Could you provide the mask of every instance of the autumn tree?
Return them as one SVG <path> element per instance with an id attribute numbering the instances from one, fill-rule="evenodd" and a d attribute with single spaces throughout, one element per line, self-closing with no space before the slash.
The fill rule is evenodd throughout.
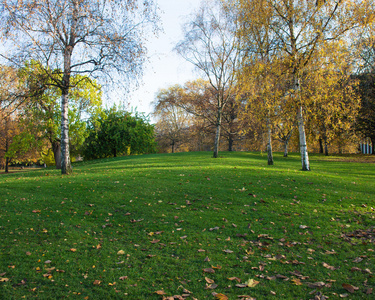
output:
<path id="1" fill-rule="evenodd" d="M 184 91 L 180 85 L 170 86 L 168 89 L 163 89 L 159 91 L 156 97 L 154 105 L 154 110 L 153 114 L 157 121 L 155 128 L 158 138 L 158 142 L 168 144 L 171 148 L 171 152 L 174 153 L 178 147 L 188 142 L 188 134 L 189 128 L 192 124 L 192 117 L 182 108 L 177 104 L 180 97 L 183 97 Z"/>
<path id="2" fill-rule="evenodd" d="M 356 123 L 356 132 L 364 138 L 370 138 L 372 145 L 372 154 L 375 154 L 375 24 L 371 24 L 362 30 L 361 31 L 355 45 L 355 52 L 357 60 L 356 66 L 359 68 L 356 71 L 355 78 L 359 80 L 358 91 L 361 97 L 361 108 Z"/>
<path id="3" fill-rule="evenodd" d="M 262 0 L 263 5 L 267 8 L 266 13 L 272 15 L 272 22 L 269 22 L 269 27 L 277 37 L 277 41 L 281 54 L 284 58 L 283 73 L 289 74 L 291 78 L 291 83 L 289 93 L 293 96 L 295 105 L 297 119 L 298 123 L 302 170 L 310 170 L 307 147 L 304 116 L 304 109 L 306 105 L 306 100 L 301 97 L 301 83 L 303 73 L 311 62 L 311 58 L 322 45 L 327 42 L 337 40 L 344 37 L 347 32 L 355 27 L 359 24 L 365 23 L 371 20 L 372 14 L 373 0 L 359 1 L 326 1 L 288 0 L 284 1 L 272 0 Z M 251 20 L 254 16 L 252 11 L 247 11 L 248 19 Z M 237 0 L 239 7 L 245 1 Z"/>
<path id="4" fill-rule="evenodd" d="M 357 81 L 352 77 L 353 69 L 349 58 L 350 54 L 346 43 L 333 43 L 331 42 L 319 50 L 312 58 L 312 62 L 305 73 L 301 90 L 302 95 L 306 100 L 307 128 L 321 143 L 324 149 L 325 156 L 329 154 L 329 144 L 335 139 L 342 139 L 342 133 L 345 132 L 354 136 L 354 128 L 360 105 L 360 98 L 357 92 Z"/>
<path id="5" fill-rule="evenodd" d="M 204 76 L 211 86 L 214 93 L 215 104 L 213 112 L 215 116 L 215 125 L 216 129 L 213 155 L 216 159 L 218 155 L 223 116 L 223 111 L 230 100 L 235 94 L 235 71 L 237 67 L 239 50 L 237 38 L 235 34 L 235 26 L 236 22 L 233 22 L 234 15 L 220 8 L 219 1 L 207 1 L 202 3 L 200 10 L 195 14 L 191 16 L 191 19 L 184 26 L 184 38 L 176 45 L 176 51 L 187 61 L 193 64 Z"/>
<path id="6" fill-rule="evenodd" d="M 85 74 L 91 76 L 107 74 L 114 78 L 118 73 L 123 81 L 136 78 L 141 74 L 145 56 L 144 42 L 147 36 L 145 30 L 150 23 L 155 31 L 157 22 L 156 6 L 152 0 L 140 1 L 136 0 L 116 1 L 60 0 L 43 0 L 33 1 L 3 0 L 0 5 L 1 16 L 0 21 L 2 38 L 6 38 L 8 47 L 2 55 L 11 62 L 21 65 L 24 61 L 33 59 L 42 63 L 45 71 L 58 71 L 62 75 L 57 77 L 47 73 L 55 86 L 61 90 L 61 156 L 62 174 L 68 174 L 72 170 L 70 161 L 69 146 L 69 112 L 68 107 L 70 91 L 74 84 L 70 78 L 75 74 Z"/>

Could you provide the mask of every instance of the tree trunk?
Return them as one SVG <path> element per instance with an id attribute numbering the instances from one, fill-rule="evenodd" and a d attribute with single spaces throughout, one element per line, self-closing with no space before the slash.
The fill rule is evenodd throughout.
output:
<path id="1" fill-rule="evenodd" d="M 221 109 L 218 110 L 217 120 L 216 129 L 216 133 L 214 147 L 214 151 L 213 156 L 214 158 L 218 158 L 219 146 L 220 136 L 221 126 L 221 122 L 222 116 Z"/>
<path id="2" fill-rule="evenodd" d="M 298 110 L 297 115 L 299 134 L 300 150 L 302 166 L 302 170 L 305 171 L 310 171 L 309 161 L 307 148 L 306 137 L 303 115 L 303 109 L 301 105 Z"/>
<path id="3" fill-rule="evenodd" d="M 73 50 L 72 46 L 68 45 L 64 52 L 64 71 L 63 76 L 62 83 L 61 110 L 61 166 L 62 174 L 69 174 L 72 172 L 72 168 L 70 159 L 69 144 L 69 123 L 68 116 L 69 94 L 70 85 L 71 67 L 71 58 Z M 76 3 L 73 4 L 77 5 Z"/>
<path id="4" fill-rule="evenodd" d="M 56 167 L 56 169 L 61 169 L 61 147 L 60 142 L 57 141 L 52 143 L 52 149 L 54 154 L 54 158 Z"/>
<path id="5" fill-rule="evenodd" d="M 324 152 L 323 142 L 322 138 L 319 138 L 319 144 L 320 148 L 319 153 L 323 154 Z"/>
<path id="6" fill-rule="evenodd" d="M 286 139 L 284 142 L 284 157 L 288 157 L 288 147 L 289 139 Z"/>
<path id="7" fill-rule="evenodd" d="M 61 166 L 62 174 L 69 174 L 72 172 L 72 168 L 70 160 L 69 145 L 69 131 L 68 108 L 68 94 L 63 93 L 62 97 L 61 106 L 61 161 Z"/>
<path id="8" fill-rule="evenodd" d="M 234 142 L 233 137 L 231 133 L 229 133 L 228 144 L 228 151 L 231 152 L 233 151 L 233 146 Z"/>
<path id="9" fill-rule="evenodd" d="M 172 153 L 175 153 L 175 141 L 173 140 L 171 144 Z"/>
<path id="10" fill-rule="evenodd" d="M 9 144 L 8 127 L 8 120 L 9 119 L 5 118 L 5 149 L 5 155 L 6 155 L 9 149 Z M 9 159 L 10 158 L 6 157 L 5 164 L 5 173 L 9 173 Z"/>
<path id="11" fill-rule="evenodd" d="M 329 156 L 328 149 L 328 144 L 327 139 L 324 139 L 324 147 L 325 153 L 324 151 L 325 155 L 325 156 Z"/>
<path id="12" fill-rule="evenodd" d="M 270 119 L 268 116 L 267 121 L 267 128 L 268 132 L 267 141 L 267 147 L 268 161 L 268 165 L 273 165 L 274 163 L 273 159 L 272 146 L 272 131 Z"/>

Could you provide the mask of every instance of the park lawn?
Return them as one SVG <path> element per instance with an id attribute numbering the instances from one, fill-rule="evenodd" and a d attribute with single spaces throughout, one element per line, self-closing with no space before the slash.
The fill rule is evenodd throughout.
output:
<path id="1" fill-rule="evenodd" d="M 375 297 L 375 161 L 372 157 L 324 156 L 312 155 L 310 159 L 312 172 L 302 172 L 299 155 L 293 154 L 286 158 L 276 153 L 274 166 L 267 166 L 266 153 L 222 152 L 220 158 L 213 160 L 211 152 L 135 156 L 100 160 L 74 164 L 74 174 L 63 177 L 58 170 L 48 169 L 0 176 L 0 299 L 56 299 L 65 298 L 90 299 L 162 299 L 174 296 L 189 299 L 312 299 L 324 299 L 323 295 L 333 299 L 361 299 Z M 364 157 L 367 163 L 359 163 Z"/>

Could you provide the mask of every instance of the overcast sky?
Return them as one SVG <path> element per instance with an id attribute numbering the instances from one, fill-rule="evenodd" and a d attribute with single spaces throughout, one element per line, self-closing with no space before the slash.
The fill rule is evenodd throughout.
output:
<path id="1" fill-rule="evenodd" d="M 186 62 L 173 51 L 174 46 L 182 39 L 182 25 L 187 21 L 187 16 L 199 8 L 200 0 L 157 0 L 159 6 L 162 12 L 161 17 L 163 25 L 164 33 L 160 33 L 158 38 L 154 37 L 148 42 L 147 46 L 150 58 L 150 62 L 147 64 L 143 79 L 143 83 L 136 92 L 131 92 L 129 97 L 130 107 L 137 108 L 137 112 L 144 112 L 148 115 L 152 110 L 151 103 L 155 98 L 158 89 L 167 88 L 171 85 L 178 84 L 182 84 L 197 77 L 198 76 L 191 64 Z"/>

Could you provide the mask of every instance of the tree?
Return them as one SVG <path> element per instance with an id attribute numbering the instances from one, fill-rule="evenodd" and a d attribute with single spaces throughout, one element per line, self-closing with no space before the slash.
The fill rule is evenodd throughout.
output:
<path id="1" fill-rule="evenodd" d="M 335 139 L 342 139 L 341 133 L 344 132 L 354 134 L 355 121 L 360 107 L 360 98 L 357 92 L 357 81 L 351 76 L 353 71 L 352 67 L 350 63 L 348 48 L 344 43 L 333 43 L 331 42 L 315 54 L 309 67 L 306 71 L 301 89 L 301 93 L 306 100 L 306 113 L 308 117 L 306 124 L 307 130 L 314 133 L 314 136 L 320 140 L 322 150 L 328 156 L 329 152 L 328 147 L 331 142 Z"/>
<path id="2" fill-rule="evenodd" d="M 178 99 L 183 93 L 182 86 L 176 85 L 166 89 L 160 90 L 157 95 L 153 114 L 158 120 L 155 127 L 160 140 L 165 140 L 169 147 L 171 145 L 171 152 L 174 153 L 178 147 L 187 142 L 187 132 L 191 124 L 191 118 L 187 112 L 178 105 L 177 106 Z"/>
<path id="3" fill-rule="evenodd" d="M 153 24 L 156 31 L 157 15 L 153 0 L 140 1 L 136 0 L 93 1 L 85 0 L 43 0 L 31 1 L 5 0 L 0 3 L 2 35 L 16 47 L 9 49 L 3 56 L 13 62 L 18 63 L 33 59 L 43 63 L 45 72 L 58 70 L 61 75 L 57 77 L 47 73 L 54 85 L 61 90 L 61 154 L 62 174 L 67 174 L 72 171 L 69 151 L 69 112 L 68 107 L 70 90 L 74 85 L 70 78 L 74 74 L 86 74 L 91 76 L 118 73 L 125 79 L 133 79 L 140 75 L 145 58 L 145 50 L 143 43 L 146 37 L 144 30 L 148 24 Z M 10 55 L 14 53 L 18 56 Z"/>
<path id="4" fill-rule="evenodd" d="M 45 74 L 48 72 L 37 62 L 29 62 L 20 71 L 20 77 L 28 91 L 27 96 L 27 101 L 24 101 L 25 108 L 21 114 L 22 118 L 22 123 L 27 130 L 22 133 L 26 138 L 27 134 L 33 137 L 39 144 L 39 149 L 47 147 L 52 147 L 53 155 L 57 169 L 61 169 L 61 138 L 59 129 L 60 125 L 61 107 L 58 102 L 61 97 L 61 90 L 55 87 L 51 82 L 51 78 Z M 94 118 L 101 112 L 102 96 L 101 88 L 94 80 L 82 75 L 76 74 L 71 77 L 72 87 L 70 90 L 70 99 L 68 109 L 69 133 L 69 144 L 70 152 L 74 155 L 79 154 L 79 149 L 82 145 L 86 136 L 86 126 L 85 119 L 90 117 Z M 61 76 L 59 72 L 48 71 L 56 77 Z M 21 143 L 18 146 L 19 149 L 26 146 Z"/>
<path id="5" fill-rule="evenodd" d="M 291 79 L 291 83 L 289 93 L 294 99 L 296 114 L 298 123 L 302 170 L 306 171 L 310 169 L 306 139 L 304 115 L 305 101 L 301 96 L 301 85 L 302 75 L 306 68 L 311 62 L 311 58 L 321 46 L 324 43 L 342 38 L 347 32 L 355 27 L 359 24 L 363 24 L 371 20 L 372 16 L 371 6 L 373 2 L 372 0 L 360 1 L 327 1 L 287 0 L 283 1 L 273 0 L 262 0 L 262 5 L 268 9 L 265 10 L 266 15 L 271 14 L 273 20 L 268 25 L 277 37 L 277 43 L 284 61 L 283 72 L 290 75 Z M 253 16 L 252 11 L 242 12 L 248 15 L 248 19 L 252 20 Z M 240 7 L 244 0 L 237 0 L 238 7 Z"/>
<path id="6" fill-rule="evenodd" d="M 194 65 L 205 77 L 211 86 L 214 92 L 215 104 L 213 112 L 215 115 L 215 124 L 216 130 L 213 157 L 218 158 L 219 146 L 223 115 L 223 111 L 228 102 L 235 96 L 235 71 L 237 67 L 239 50 L 237 40 L 235 33 L 235 22 L 233 22 L 233 15 L 222 9 L 215 9 L 214 2 L 207 1 L 202 3 L 202 7 L 191 19 L 184 27 L 184 39 L 177 44 L 176 51 L 186 60 Z"/>
<path id="7" fill-rule="evenodd" d="M 150 124 L 144 116 L 136 114 L 134 117 L 130 113 L 123 110 L 117 110 L 115 107 L 109 110 L 106 110 L 100 115 L 98 119 L 93 119 L 89 121 L 88 130 L 88 136 L 85 142 L 83 154 L 85 159 L 93 159 L 111 157 L 115 157 L 125 155 L 151 153 L 155 152 L 156 148 L 154 130 L 154 126 Z"/>

